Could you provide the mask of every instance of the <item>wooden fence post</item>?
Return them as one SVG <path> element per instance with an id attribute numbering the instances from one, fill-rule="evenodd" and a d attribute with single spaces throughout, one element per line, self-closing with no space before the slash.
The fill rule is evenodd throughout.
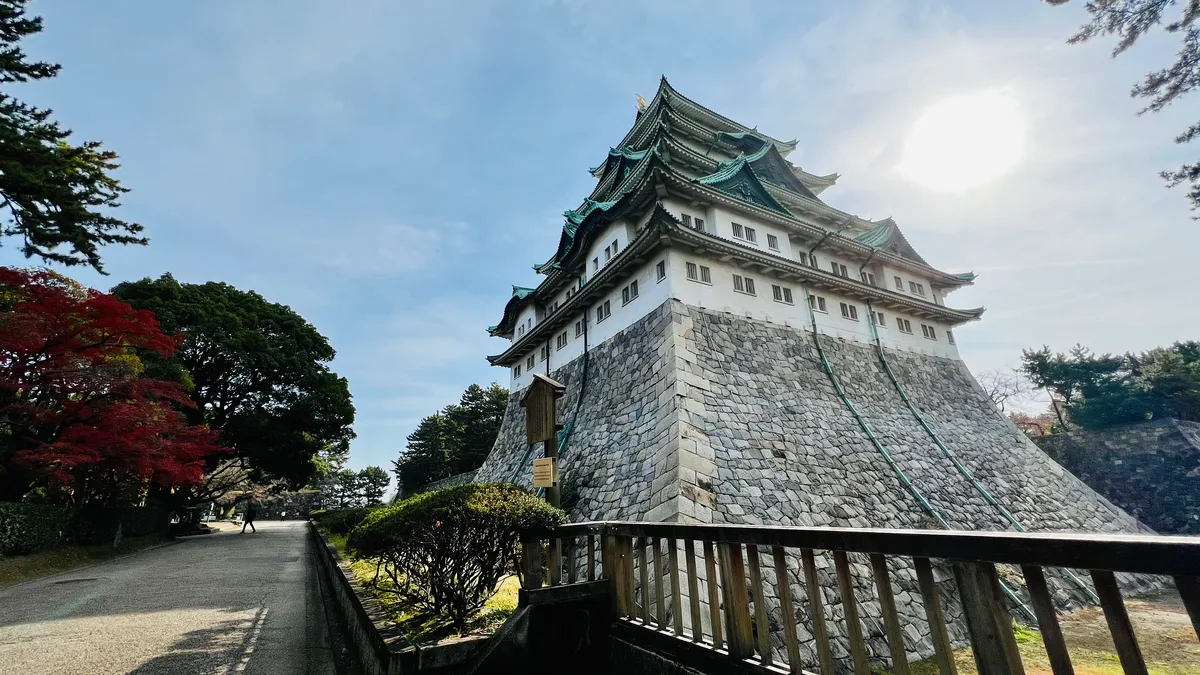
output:
<path id="1" fill-rule="evenodd" d="M 1011 618 L 1004 606 L 995 565 L 990 563 L 955 563 L 953 567 L 962 602 L 975 661 L 979 675 L 1024 675 L 1023 665 L 1016 647 Z"/>

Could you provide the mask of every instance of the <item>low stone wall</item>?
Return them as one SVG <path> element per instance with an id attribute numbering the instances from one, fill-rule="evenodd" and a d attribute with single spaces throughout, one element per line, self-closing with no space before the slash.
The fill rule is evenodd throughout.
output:
<path id="1" fill-rule="evenodd" d="M 353 645 L 364 673 L 368 675 L 401 675 L 420 672 L 433 675 L 451 672 L 453 668 L 469 659 L 489 638 L 470 638 L 447 644 L 425 647 L 414 646 L 405 638 L 372 596 L 356 578 L 346 563 L 316 526 L 309 522 L 310 537 L 314 546 L 323 592 L 329 595 L 346 628 L 348 641 Z"/>
<path id="2" fill-rule="evenodd" d="M 1099 431 L 1084 431 L 1033 438 L 1034 442 L 1048 454 L 1088 485 L 1156 531 L 1165 534 L 1200 534 L 1200 423 L 1168 419 L 1161 419 Z"/>

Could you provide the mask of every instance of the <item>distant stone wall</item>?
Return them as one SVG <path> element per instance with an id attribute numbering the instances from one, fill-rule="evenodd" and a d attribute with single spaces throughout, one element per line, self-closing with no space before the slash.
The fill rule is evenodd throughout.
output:
<path id="1" fill-rule="evenodd" d="M 1156 531 L 1165 534 L 1200 534 L 1200 423 L 1167 419 L 1163 419 L 1098 431 L 1073 432 L 1034 438 L 1038 446 L 1090 486 Z"/>
<path id="2" fill-rule="evenodd" d="M 579 408 L 575 430 L 561 459 L 565 494 L 578 490 L 578 501 L 570 511 L 574 519 L 637 519 L 711 523 L 908 528 L 938 528 L 867 437 L 829 380 L 810 331 L 688 306 L 672 299 L 589 353 L 587 388 L 580 402 L 581 359 L 550 374 L 568 386 L 560 408 L 560 423 L 570 423 Z M 890 350 L 886 354 L 899 381 L 928 423 L 975 477 L 1029 530 L 1139 531 L 1138 523 L 1048 457 L 999 412 L 960 361 Z M 820 342 L 847 394 L 896 463 L 953 529 L 1008 530 L 1004 518 L 939 450 L 888 379 L 873 345 L 822 336 Z M 479 473 L 480 480 L 510 480 L 529 485 L 531 461 L 541 450 L 527 451 L 520 397 L 513 395 L 497 443 Z M 932 654 L 914 570 L 908 562 L 897 560 L 892 575 L 909 651 L 922 657 Z M 850 557 L 872 654 L 882 659 L 888 654 L 867 558 Z M 947 569 L 934 568 L 956 639 L 963 636 L 954 583 Z M 1078 604 L 1085 597 L 1076 585 L 1054 571 L 1050 580 L 1060 605 Z M 798 560 L 789 558 L 789 574 L 799 617 L 809 612 Z M 768 583 L 770 631 L 780 647 L 784 620 L 773 583 Z M 815 643 L 801 620 L 799 628 L 807 663 L 815 656 Z M 818 555 L 818 575 L 825 581 L 835 576 L 831 557 Z M 848 654 L 848 637 L 834 634 L 835 656 Z M 829 616 L 840 616 L 840 600 L 827 597 Z M 1020 594 L 1020 573 L 1002 569 Z M 708 603 L 706 584 L 700 583 L 701 601 Z M 774 580 L 773 570 L 764 569 L 764 578 Z"/>
<path id="3" fill-rule="evenodd" d="M 472 470 L 474 471 L 465 472 L 436 481 L 427 484 L 414 492 L 417 493 L 429 492 L 459 485 L 470 483 L 474 481 L 479 470 Z"/>

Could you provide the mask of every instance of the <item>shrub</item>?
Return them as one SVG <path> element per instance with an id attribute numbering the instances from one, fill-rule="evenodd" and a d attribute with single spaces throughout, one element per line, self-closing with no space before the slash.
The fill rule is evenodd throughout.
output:
<path id="1" fill-rule="evenodd" d="M 376 505 L 372 506 L 312 511 L 309 517 L 332 534 L 347 535 L 353 530 L 369 515 L 382 507 Z"/>
<path id="2" fill-rule="evenodd" d="M 56 545 L 61 542 L 69 524 L 71 512 L 65 507 L 52 505 L 0 502 L 0 556 L 32 553 Z"/>
<path id="3" fill-rule="evenodd" d="M 504 576 L 517 570 L 519 534 L 525 529 L 550 527 L 565 522 L 565 514 L 517 486 L 506 484 L 467 484 L 418 495 L 372 513 L 351 534 L 346 547 L 357 556 L 378 559 L 381 572 L 392 582 L 390 588 L 379 586 L 379 590 L 398 594 L 416 609 L 450 621 L 457 628 L 463 628 L 470 617 L 482 608 Z"/>

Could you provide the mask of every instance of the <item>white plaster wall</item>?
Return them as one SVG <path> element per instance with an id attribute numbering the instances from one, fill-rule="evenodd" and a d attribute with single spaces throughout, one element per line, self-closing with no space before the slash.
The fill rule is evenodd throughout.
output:
<path id="1" fill-rule="evenodd" d="M 601 235 L 595 239 L 589 249 L 586 259 L 586 276 L 589 280 L 596 272 L 593 268 L 592 263 L 593 259 L 598 259 L 599 269 L 603 270 L 607 263 L 604 258 L 604 249 L 610 246 L 615 239 L 618 243 L 619 249 L 618 254 L 627 248 L 630 240 L 628 224 L 623 220 L 612 223 L 604 229 Z"/>
<path id="2" fill-rule="evenodd" d="M 535 354 L 535 368 L 531 371 L 524 367 L 528 354 L 522 354 L 522 375 L 514 378 L 510 369 L 510 391 L 516 391 L 529 385 L 532 380 L 532 372 L 546 372 L 560 368 L 583 354 L 583 335 L 576 337 L 574 323 L 586 316 L 588 347 L 593 347 L 612 337 L 656 308 L 669 298 L 670 279 L 660 282 L 656 281 L 655 265 L 660 260 L 666 260 L 667 253 L 663 250 L 662 255 L 650 259 L 604 296 L 590 302 L 585 313 L 576 313 L 565 328 L 549 336 L 549 364 L 539 358 L 542 341 L 529 352 Z M 635 279 L 639 282 L 639 296 L 626 305 L 622 305 L 622 289 Z M 611 315 L 601 322 L 596 322 L 596 308 L 607 300 L 610 304 Z M 557 348 L 556 336 L 561 334 L 564 329 L 567 333 L 567 345 L 561 350 Z"/>
<path id="3" fill-rule="evenodd" d="M 672 250 L 668 260 L 668 274 L 671 285 L 671 296 L 686 304 L 795 327 L 810 328 L 811 324 L 802 287 L 798 284 L 784 282 L 778 279 L 707 259 Z M 949 344 L 946 335 L 947 326 L 882 308 L 887 326 L 880 330 L 880 338 L 885 346 L 912 352 L 959 359 L 957 347 Z M 826 298 L 827 313 L 815 312 L 818 330 L 829 335 L 859 342 L 872 342 L 867 306 L 863 303 L 823 291 L 816 294 Z M 690 261 L 711 268 L 712 285 L 686 279 L 686 264 Z M 734 291 L 732 277 L 735 273 L 755 280 L 756 296 Z M 794 305 L 776 302 L 773 298 L 772 283 L 792 289 Z M 859 317 L 857 321 L 842 318 L 839 302 L 855 304 Z M 898 315 L 909 320 L 914 334 L 901 333 L 896 327 L 895 319 Z M 938 339 L 933 341 L 922 336 L 920 326 L 923 322 L 935 327 Z"/>

